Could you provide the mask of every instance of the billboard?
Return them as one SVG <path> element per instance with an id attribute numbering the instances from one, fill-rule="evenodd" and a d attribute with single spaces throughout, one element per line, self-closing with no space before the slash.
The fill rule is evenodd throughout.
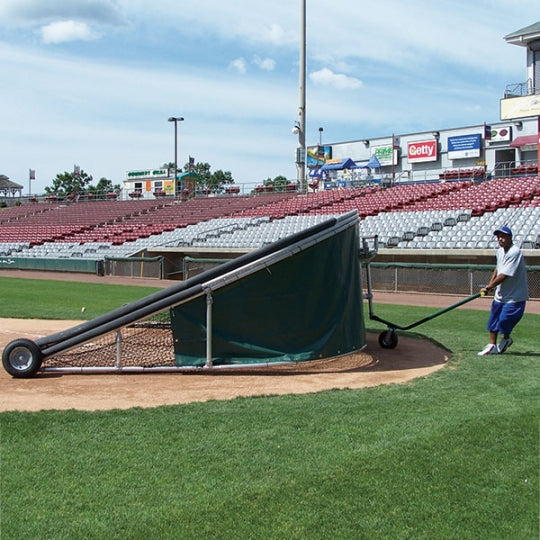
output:
<path id="1" fill-rule="evenodd" d="M 540 96 L 536 94 L 526 96 L 503 99 L 500 102 L 500 116 L 501 120 L 511 120 L 516 118 L 536 116 L 540 116 Z"/>
<path id="2" fill-rule="evenodd" d="M 392 150 L 392 144 L 384 146 L 373 146 L 371 149 L 371 156 L 374 155 L 376 156 L 381 166 L 396 165 L 397 163 L 397 148 L 394 148 L 394 153 Z"/>
<path id="3" fill-rule="evenodd" d="M 452 160 L 455 159 L 460 159 L 476 157 L 480 157 L 481 139 L 481 134 L 472 134 L 470 135 L 448 137 L 448 158 Z"/>
<path id="4" fill-rule="evenodd" d="M 306 165 L 311 168 L 316 167 L 322 165 L 330 159 L 332 158 L 332 147 L 323 145 L 318 145 L 314 146 L 311 146 L 306 149 L 307 156 Z"/>
<path id="5" fill-rule="evenodd" d="M 411 142 L 408 143 L 407 153 L 408 162 L 413 163 L 435 161 L 437 160 L 437 141 L 433 139 L 428 140 Z"/>
<path id="6" fill-rule="evenodd" d="M 497 128 L 492 127 L 491 129 L 489 141 L 492 142 L 507 142 L 511 140 L 512 136 L 512 127 L 509 125 Z"/>

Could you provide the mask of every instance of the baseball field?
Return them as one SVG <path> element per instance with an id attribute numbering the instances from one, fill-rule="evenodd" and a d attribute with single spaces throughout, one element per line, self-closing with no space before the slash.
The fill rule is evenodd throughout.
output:
<path id="1" fill-rule="evenodd" d="M 538 462 L 540 319 L 535 302 L 515 330 L 514 345 L 503 356 L 479 357 L 475 354 L 485 345 L 486 298 L 463 309 L 456 309 L 400 337 L 396 350 L 381 350 L 375 342 L 382 325 L 366 321 L 369 343 L 362 353 L 295 370 L 248 370 L 244 373 L 121 375 L 45 375 L 30 379 L 13 379 L 4 373 L 0 376 L 1 538 L 519 538 L 538 538 Z M 147 289 L 123 284 L 83 283 L 1 276 L 1 344 L 22 335 L 38 337 L 73 324 L 74 319 L 108 309 L 107 303 L 138 298 Z M 418 306 L 416 298 L 394 298 L 395 302 L 377 304 L 379 314 L 391 321 L 414 321 L 434 312 L 432 306 Z M 26 279 L 23 296 L 18 279 Z"/>

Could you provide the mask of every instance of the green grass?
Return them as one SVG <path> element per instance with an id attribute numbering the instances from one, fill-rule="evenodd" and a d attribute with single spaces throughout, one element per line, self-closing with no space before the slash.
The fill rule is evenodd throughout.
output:
<path id="1" fill-rule="evenodd" d="M 0 277 L 0 317 L 59 319 L 90 319 L 100 314 L 110 311 L 127 303 L 143 297 L 160 289 L 148 287 L 110 285 L 106 284 L 25 279 Z M 84 306 L 86 311 L 81 311 Z"/>
<path id="2" fill-rule="evenodd" d="M 154 408 L 94 412 L 60 411 L 0 414 L 1 539 L 103 539 L 252 538 L 271 539 L 534 539 L 538 538 L 538 512 L 539 392 L 538 377 L 540 316 L 526 315 L 516 329 L 512 348 L 502 357 L 477 357 L 476 352 L 485 344 L 487 312 L 454 310 L 417 328 L 413 334 L 434 340 L 454 352 L 447 367 L 429 376 L 405 384 L 294 396 L 269 396 Z M 426 308 L 376 305 L 376 314 L 393 322 L 406 325 L 433 312 Z M 384 326 L 367 323 L 375 331 Z"/>

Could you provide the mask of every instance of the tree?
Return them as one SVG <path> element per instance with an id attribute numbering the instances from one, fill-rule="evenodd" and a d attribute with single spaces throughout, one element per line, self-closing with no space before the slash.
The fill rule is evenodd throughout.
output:
<path id="1" fill-rule="evenodd" d="M 197 186 L 198 190 L 206 188 L 211 190 L 212 192 L 217 193 L 223 192 L 225 186 L 235 183 L 230 171 L 217 170 L 213 174 L 210 169 L 210 164 L 199 162 L 192 165 L 188 163 L 184 165 L 184 172 L 192 171 L 196 173 L 199 177 Z"/>
<path id="2" fill-rule="evenodd" d="M 89 175 L 81 169 L 79 173 L 71 172 L 65 172 L 61 174 L 57 174 L 50 187 L 49 186 L 45 187 L 45 192 L 50 195 L 54 194 L 60 197 L 65 197 L 71 194 L 81 194 L 85 192 L 87 187 L 93 179 L 92 176 Z"/>
<path id="3" fill-rule="evenodd" d="M 225 186 L 229 185 L 234 183 L 231 173 L 227 171 L 218 170 L 211 175 L 209 183 L 207 186 L 214 192 L 222 192 Z"/>
<path id="4" fill-rule="evenodd" d="M 284 176 L 280 175 L 274 178 L 272 182 L 273 182 L 274 190 L 277 191 L 284 191 L 285 187 L 285 186 L 289 184 L 289 180 Z"/>
<path id="5" fill-rule="evenodd" d="M 96 186 L 88 185 L 88 192 L 94 194 L 97 198 L 104 197 L 108 192 L 113 192 L 119 193 L 121 189 L 121 185 L 117 184 L 113 186 L 113 184 L 111 180 L 104 177 L 101 177 Z"/>
<path id="6" fill-rule="evenodd" d="M 191 166 L 189 163 L 186 163 L 183 168 L 184 172 L 193 172 L 197 174 L 199 178 L 200 187 L 204 187 L 209 183 L 211 175 L 210 170 L 210 164 L 208 163 L 197 162 Z"/>
<path id="7" fill-rule="evenodd" d="M 263 181 L 263 186 L 273 186 L 273 190 L 280 192 L 285 190 L 285 186 L 289 184 L 289 180 L 285 176 L 279 175 L 273 179 L 269 178 Z"/>

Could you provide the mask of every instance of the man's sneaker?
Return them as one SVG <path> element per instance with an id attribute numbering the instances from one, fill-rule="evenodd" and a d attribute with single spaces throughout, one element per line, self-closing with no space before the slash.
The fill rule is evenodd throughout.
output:
<path id="1" fill-rule="evenodd" d="M 512 345 L 513 341 L 511 337 L 507 338 L 503 337 L 500 342 L 498 346 L 498 353 L 500 354 L 504 353 L 507 349 L 509 347 Z"/>
<path id="2" fill-rule="evenodd" d="M 481 356 L 493 354 L 498 354 L 498 350 L 496 345 L 494 344 L 488 344 L 483 350 L 478 353 L 478 356 Z"/>

